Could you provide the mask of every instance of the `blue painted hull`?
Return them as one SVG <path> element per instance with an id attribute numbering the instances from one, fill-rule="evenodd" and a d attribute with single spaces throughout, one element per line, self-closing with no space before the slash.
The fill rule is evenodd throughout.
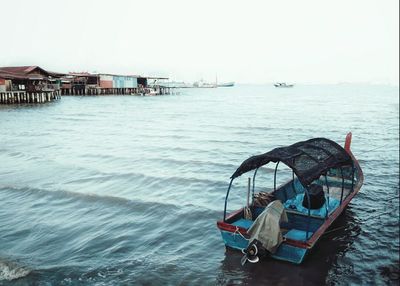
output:
<path id="1" fill-rule="evenodd" d="M 350 151 L 351 133 L 346 136 L 345 149 L 352 159 L 352 165 L 348 165 L 338 168 L 331 168 L 323 180 L 321 178 L 315 181 L 319 184 L 324 193 L 325 201 L 319 209 L 307 209 L 303 206 L 306 190 L 298 178 L 294 178 L 281 186 L 273 191 L 273 198 L 282 202 L 286 211 L 287 220 L 280 222 L 280 229 L 284 240 L 279 246 L 276 252 L 270 255 L 272 258 L 298 264 L 302 263 L 308 253 L 315 245 L 321 237 L 345 209 L 353 198 L 359 191 L 363 183 L 364 178 L 362 170 L 358 162 Z M 225 202 L 224 219 L 216 223 L 220 230 L 224 242 L 227 247 L 240 250 L 247 248 L 249 242 L 247 231 L 255 221 L 245 219 L 245 213 L 243 208 L 236 211 L 226 216 L 226 210 L 227 200 L 233 179 L 231 179 Z M 250 208 L 253 219 L 257 218 L 265 208 L 253 204 Z M 254 192 L 254 182 L 257 170 L 253 176 L 253 194 Z M 275 175 L 276 175 L 277 166 L 276 164 Z"/>
<path id="2" fill-rule="evenodd" d="M 275 253 L 271 255 L 272 258 L 297 264 L 301 264 L 303 261 L 309 250 L 304 248 L 297 247 L 289 245 L 284 242 L 279 247 Z M 224 242 L 227 247 L 238 250 L 242 251 L 242 250 L 247 248 L 249 242 L 243 236 L 236 232 L 232 232 L 221 230 L 221 235 Z"/>

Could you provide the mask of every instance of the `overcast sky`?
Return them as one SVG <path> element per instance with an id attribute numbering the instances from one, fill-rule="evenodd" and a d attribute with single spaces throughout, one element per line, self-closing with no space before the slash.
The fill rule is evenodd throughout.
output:
<path id="1" fill-rule="evenodd" d="M 219 81 L 234 81 L 242 83 L 264 83 L 276 81 L 285 81 L 299 83 L 322 83 L 355 82 L 388 83 L 398 85 L 399 67 L 399 0 L 335 0 L 295 1 L 277 0 L 273 1 L 169 0 L 160 1 L 98 0 L 34 0 L 10 0 L 1 2 L 1 23 L 0 66 L 19 65 L 39 65 L 46 69 L 63 72 L 72 71 L 89 71 L 170 76 L 176 80 L 194 81 L 201 78 L 211 81 L 218 75 Z"/>

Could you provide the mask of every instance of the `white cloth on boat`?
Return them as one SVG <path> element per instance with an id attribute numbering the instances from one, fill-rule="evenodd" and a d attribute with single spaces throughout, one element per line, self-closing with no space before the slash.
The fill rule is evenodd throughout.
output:
<path id="1" fill-rule="evenodd" d="M 286 213 L 283 205 L 280 200 L 275 200 L 268 204 L 264 211 L 259 215 L 252 225 L 247 231 L 250 236 L 250 241 L 256 239 L 262 243 L 263 247 L 272 253 L 275 253 L 277 249 L 283 240 L 282 234 L 280 228 L 280 221 L 288 222 Z"/>

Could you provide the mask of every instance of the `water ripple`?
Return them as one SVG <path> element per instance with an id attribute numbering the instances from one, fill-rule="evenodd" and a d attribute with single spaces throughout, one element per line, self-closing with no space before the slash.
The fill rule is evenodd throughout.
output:
<path id="1" fill-rule="evenodd" d="M 55 103 L 43 105 L 0 106 L 0 285 L 11 285 L 236 285 L 263 285 L 383 284 L 399 284 L 399 235 L 398 224 L 399 202 L 399 104 L 397 87 L 361 85 L 298 85 L 289 91 L 267 86 L 240 86 L 230 89 L 198 89 L 184 90 L 181 95 L 149 98 L 126 96 L 94 97 L 66 97 Z M 348 130 L 353 132 L 352 151 L 359 159 L 365 175 L 365 185 L 332 228 L 336 230 L 324 236 L 302 266 L 266 259 L 255 265 L 240 266 L 241 253 L 225 250 L 215 223 L 221 217 L 229 177 L 247 157 L 312 137 L 328 137 L 342 144 Z M 242 176 L 233 186 L 228 208 L 233 209 L 245 205 L 246 176 Z M 273 165 L 259 169 L 258 191 L 273 187 Z"/>

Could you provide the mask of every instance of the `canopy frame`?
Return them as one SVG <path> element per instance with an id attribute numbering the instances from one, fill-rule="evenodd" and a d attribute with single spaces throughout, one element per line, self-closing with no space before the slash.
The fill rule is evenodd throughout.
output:
<path id="1" fill-rule="evenodd" d="M 329 170 L 333 168 L 340 168 L 340 171 L 342 180 L 340 204 L 341 205 L 343 201 L 344 189 L 344 176 L 343 167 L 351 165 L 352 170 L 351 193 L 354 189 L 354 176 L 355 170 L 353 160 L 346 150 L 336 143 L 328 139 L 322 138 L 315 138 L 302 142 L 296 143 L 287 147 L 276 148 L 271 151 L 264 154 L 251 157 L 243 162 L 231 177 L 228 189 L 226 194 L 224 208 L 223 221 L 226 222 L 227 203 L 229 195 L 234 179 L 252 170 L 255 170 L 253 176 L 252 197 L 252 201 L 254 201 L 255 186 L 255 179 L 259 168 L 271 162 L 275 162 L 276 164 L 274 172 L 274 193 L 276 190 L 276 177 L 279 164 L 281 161 L 292 170 L 292 183 L 294 192 L 296 192 L 294 185 L 295 173 L 297 178 L 303 186 L 305 190 L 305 195 L 310 206 L 310 199 L 308 187 L 314 180 L 319 178 L 322 174 L 324 176 L 328 194 L 328 202 L 327 211 L 325 219 L 328 219 L 329 203 L 329 186 L 327 176 Z M 307 152 L 299 149 L 297 150 L 292 149 L 295 153 L 284 160 L 280 160 L 276 157 L 270 156 L 272 152 L 279 152 L 300 146 L 303 146 L 320 150 L 324 152 L 328 156 L 325 160 L 329 160 L 333 154 L 320 146 L 311 144 L 318 141 L 323 142 L 333 146 L 340 156 L 340 160 L 332 160 L 331 164 L 327 164 L 320 168 L 318 174 L 302 180 L 296 167 L 296 159 L 303 155 L 305 155 L 316 163 L 320 163 L 316 158 Z M 308 219 L 306 235 L 306 240 L 308 240 L 309 226 L 311 217 L 310 208 L 308 211 Z M 261 155 L 261 163 L 260 161 L 255 164 L 250 160 L 259 160 Z"/>
<path id="2" fill-rule="evenodd" d="M 325 138 L 315 138 L 309 140 L 296 143 L 289 146 L 276 148 L 266 153 L 254 156 L 253 156 L 242 162 L 238 169 L 232 174 L 231 178 L 236 178 L 247 172 L 258 168 L 272 162 L 277 163 L 281 161 L 290 168 L 291 168 L 301 182 L 303 186 L 308 186 L 313 181 L 326 173 L 329 169 L 353 164 L 352 159 L 345 149 L 343 148 L 335 142 Z"/>

